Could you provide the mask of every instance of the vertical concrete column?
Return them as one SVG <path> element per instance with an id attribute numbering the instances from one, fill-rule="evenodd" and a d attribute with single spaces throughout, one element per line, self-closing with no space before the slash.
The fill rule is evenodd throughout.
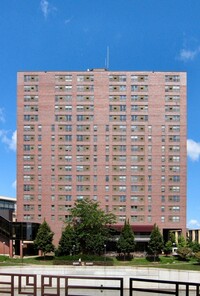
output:
<path id="1" fill-rule="evenodd" d="M 178 231 L 176 231 L 174 232 L 175 236 L 175 240 L 177 244 L 178 243 L 178 239 L 179 235 L 178 236 Z"/>
<path id="2" fill-rule="evenodd" d="M 192 240 L 194 243 L 195 239 L 195 232 L 196 231 L 192 230 Z"/>
<path id="3" fill-rule="evenodd" d="M 24 241 L 20 240 L 20 258 L 23 258 L 23 242 Z"/>
<path id="4" fill-rule="evenodd" d="M 13 255 L 13 240 L 10 240 L 9 243 L 9 255 L 12 259 Z"/>

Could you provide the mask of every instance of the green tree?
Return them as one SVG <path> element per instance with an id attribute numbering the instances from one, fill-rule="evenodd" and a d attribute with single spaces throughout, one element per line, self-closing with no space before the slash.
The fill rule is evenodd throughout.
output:
<path id="1" fill-rule="evenodd" d="M 118 240 L 117 244 L 117 248 L 119 251 L 120 252 L 124 254 L 124 261 L 127 254 L 128 257 L 130 257 L 130 252 L 134 251 L 135 247 L 135 241 L 134 234 L 130 225 L 129 220 L 127 221 L 125 221 L 124 225 L 120 234 L 119 240 Z"/>
<path id="2" fill-rule="evenodd" d="M 200 251 L 199 251 L 195 253 L 194 256 L 198 263 L 200 263 Z"/>
<path id="3" fill-rule="evenodd" d="M 169 240 L 165 243 L 164 248 L 164 253 L 167 255 L 171 254 L 173 245 L 172 241 Z"/>
<path id="4" fill-rule="evenodd" d="M 190 242 L 192 243 L 188 244 L 188 247 L 192 249 L 192 252 L 197 253 L 195 252 L 200 252 L 200 244 L 199 243 L 195 241 L 196 242 Z"/>
<path id="5" fill-rule="evenodd" d="M 163 238 L 158 226 L 155 223 L 154 226 L 150 236 L 150 241 L 149 239 L 148 247 L 147 251 L 148 255 L 153 255 L 154 257 L 154 262 L 159 255 L 163 249 L 164 244 L 163 243 Z"/>
<path id="6" fill-rule="evenodd" d="M 76 239 L 80 247 L 80 251 L 84 254 L 100 254 L 104 251 L 104 246 L 109 237 L 109 228 L 108 226 L 115 223 L 115 215 L 111 213 L 106 213 L 99 207 L 99 203 L 88 199 L 84 199 L 76 202 L 74 206 L 71 210 L 72 222 L 74 228 Z"/>
<path id="7" fill-rule="evenodd" d="M 164 251 L 166 255 L 168 255 L 172 253 L 172 248 L 176 246 L 175 234 L 171 231 L 169 233 L 169 238 L 167 242 L 165 243 L 164 247 Z"/>
<path id="8" fill-rule="evenodd" d="M 181 234 L 178 238 L 178 248 L 186 247 L 187 243 L 185 237 L 182 235 Z"/>
<path id="9" fill-rule="evenodd" d="M 73 229 L 72 225 L 68 224 L 63 231 L 60 239 L 57 251 L 57 255 L 60 256 L 72 254 L 73 255 L 77 249 L 77 243 L 76 241 L 74 227 Z"/>
<path id="10" fill-rule="evenodd" d="M 53 237 L 54 233 L 51 231 L 50 227 L 45 220 L 44 221 L 40 226 L 37 233 L 35 240 L 34 239 L 34 244 L 37 249 L 42 251 L 44 255 L 44 257 L 49 252 L 55 251 L 54 250 L 55 248 L 53 244 Z"/>
<path id="11" fill-rule="evenodd" d="M 176 246 L 176 242 L 175 233 L 171 231 L 169 233 L 169 241 L 171 241 L 173 246 Z"/>
<path id="12" fill-rule="evenodd" d="M 187 260 L 191 258 L 193 254 L 191 249 L 187 247 L 179 247 L 177 251 L 177 253 L 179 257 L 180 258 L 184 260 Z"/>

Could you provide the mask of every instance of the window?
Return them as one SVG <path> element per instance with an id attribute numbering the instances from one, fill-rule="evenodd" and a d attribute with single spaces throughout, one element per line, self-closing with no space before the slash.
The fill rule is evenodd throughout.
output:
<path id="1" fill-rule="evenodd" d="M 34 195 L 28 194 L 24 194 L 23 198 L 25 201 L 29 201 L 34 200 Z"/>
<path id="2" fill-rule="evenodd" d="M 136 92 L 147 92 L 148 90 L 148 85 L 131 85 L 131 91 Z"/>
<path id="3" fill-rule="evenodd" d="M 169 160 L 173 162 L 180 162 L 180 156 L 172 156 L 172 158 L 171 156 Z"/>
<path id="4" fill-rule="evenodd" d="M 180 196 L 178 195 L 171 195 L 173 196 L 169 196 L 169 201 L 174 202 L 180 202 Z"/>
<path id="5" fill-rule="evenodd" d="M 175 192 L 180 192 L 180 186 L 170 186 L 169 189 L 170 191 Z"/>
<path id="6" fill-rule="evenodd" d="M 180 210 L 180 206 L 173 206 L 169 209 L 172 210 L 174 212 L 179 212 Z"/>
<path id="7" fill-rule="evenodd" d="M 170 168 L 170 171 L 176 172 L 180 172 L 180 166 L 170 166 L 169 170 Z"/>
<path id="8" fill-rule="evenodd" d="M 175 176 L 171 176 L 170 179 L 171 181 L 176 182 L 180 182 L 180 176 L 178 175 L 173 175 Z"/>
<path id="9" fill-rule="evenodd" d="M 131 187 L 131 191 L 134 192 L 138 192 L 139 190 L 139 186 L 135 185 L 132 185 Z"/>
<path id="10" fill-rule="evenodd" d="M 180 136 L 178 135 L 172 135 L 174 136 L 169 136 L 169 141 L 172 142 L 180 142 Z"/>
<path id="11" fill-rule="evenodd" d="M 38 96 L 36 95 L 30 95 L 32 96 L 28 95 L 25 95 L 24 98 L 24 102 L 38 102 Z"/>
<path id="12" fill-rule="evenodd" d="M 137 82 L 141 82 L 146 81 L 148 80 L 148 76 L 146 75 L 131 75 L 131 81 Z"/>
<path id="13" fill-rule="evenodd" d="M 126 186 L 120 186 L 118 187 L 119 191 L 124 192 L 126 191 Z"/>
<path id="14" fill-rule="evenodd" d="M 109 125 L 106 125 L 105 128 L 106 132 L 109 132 Z"/>
<path id="15" fill-rule="evenodd" d="M 134 202 L 138 202 L 139 201 L 139 197 L 137 196 L 131 196 L 131 201 Z"/>
<path id="16" fill-rule="evenodd" d="M 56 85 L 55 88 L 56 93 L 57 92 L 61 92 L 72 91 L 72 85 Z"/>
<path id="17" fill-rule="evenodd" d="M 109 86 L 109 91 L 112 92 L 126 91 L 126 85 L 113 85 Z"/>
<path id="18" fill-rule="evenodd" d="M 161 222 L 164 223 L 165 223 L 165 217 L 163 216 L 161 216 Z"/>
<path id="19" fill-rule="evenodd" d="M 109 81 L 113 81 L 122 82 L 126 81 L 126 76 L 124 75 L 109 75 Z"/>
<path id="20" fill-rule="evenodd" d="M 72 199 L 72 195 L 66 195 L 65 197 L 65 201 L 71 201 Z"/>
<path id="21" fill-rule="evenodd" d="M 168 218 L 171 220 L 173 221 L 171 222 L 176 222 L 174 223 L 180 222 L 180 217 L 178 216 L 173 216 Z"/>
<path id="22" fill-rule="evenodd" d="M 161 186 L 161 192 L 165 192 L 165 186 Z"/>
<path id="23" fill-rule="evenodd" d="M 179 103 L 180 101 L 180 96 L 177 95 L 173 96 L 175 95 L 171 96 L 167 96 L 169 95 L 165 96 L 165 101 L 168 102 L 174 102 Z"/>
<path id="24" fill-rule="evenodd" d="M 165 92 L 179 92 L 180 90 L 180 86 L 178 85 L 168 85 L 166 86 L 165 87 Z"/>
<path id="25" fill-rule="evenodd" d="M 24 88 L 24 92 L 38 92 L 38 85 L 25 85 Z"/>
<path id="26" fill-rule="evenodd" d="M 86 92 L 93 91 L 94 90 L 94 86 L 92 85 L 77 85 L 77 91 L 80 92 Z"/>
<path id="27" fill-rule="evenodd" d="M 148 115 L 131 115 L 131 120 L 134 121 L 148 121 Z"/>
<path id="28" fill-rule="evenodd" d="M 38 121 L 38 115 L 24 115 L 24 121 Z"/>
<path id="29" fill-rule="evenodd" d="M 180 121 L 180 115 L 165 115 L 165 121 Z"/>
<path id="30" fill-rule="evenodd" d="M 163 194 L 161 197 L 161 202 L 165 202 L 165 196 Z"/>
<path id="31" fill-rule="evenodd" d="M 165 176 L 161 176 L 161 181 L 164 182 L 165 182 Z"/>
<path id="32" fill-rule="evenodd" d="M 146 105 L 131 105 L 131 110 L 132 112 L 141 111 L 148 111 L 148 106 Z"/>
<path id="33" fill-rule="evenodd" d="M 80 82 L 86 82 L 91 81 L 91 83 L 94 79 L 94 76 L 92 75 L 77 75 L 77 81 Z"/>
<path id="34" fill-rule="evenodd" d="M 62 82 L 67 81 L 72 81 L 72 75 L 55 75 L 55 80 L 58 81 Z"/>
<path id="35" fill-rule="evenodd" d="M 131 97 L 131 101 L 134 102 L 147 102 L 148 100 L 148 96 L 146 95 L 132 95 Z"/>
<path id="36" fill-rule="evenodd" d="M 119 197 L 119 201 L 122 202 L 126 202 L 126 196 L 124 195 L 120 195 Z"/>
<path id="37" fill-rule="evenodd" d="M 180 76 L 178 75 L 165 75 L 165 81 L 168 82 L 179 82 L 180 80 Z"/>

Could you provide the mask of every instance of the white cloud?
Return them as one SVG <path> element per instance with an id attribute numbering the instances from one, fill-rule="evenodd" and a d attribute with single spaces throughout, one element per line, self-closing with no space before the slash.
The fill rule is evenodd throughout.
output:
<path id="1" fill-rule="evenodd" d="M 50 5 L 49 1 L 45 0 L 41 0 L 40 3 L 41 10 L 46 20 L 47 18 L 51 12 L 56 11 L 54 10 L 58 10 L 56 8 L 51 5 Z"/>
<path id="2" fill-rule="evenodd" d="M 200 227 L 200 222 L 199 221 L 195 219 L 191 219 L 188 223 L 188 228 L 196 228 Z"/>
<path id="3" fill-rule="evenodd" d="M 47 18 L 49 13 L 49 2 L 46 0 L 41 0 L 40 4 L 41 8 L 42 11 L 45 18 Z"/>
<path id="4" fill-rule="evenodd" d="M 195 57 L 199 54 L 200 54 L 200 46 L 198 47 L 197 48 L 193 50 L 185 49 L 181 49 L 180 53 L 179 54 L 179 59 L 186 62 L 186 61 L 193 60 L 194 60 Z"/>
<path id="5" fill-rule="evenodd" d="M 194 140 L 188 139 L 187 142 L 187 154 L 190 159 L 194 161 L 198 161 L 200 156 L 200 143 L 195 142 Z"/>
<path id="6" fill-rule="evenodd" d="M 12 184 L 12 188 L 16 189 L 17 184 L 16 179 Z"/>
<path id="7" fill-rule="evenodd" d="M 4 130 L 0 130 L 0 141 L 5 144 L 6 144 L 6 145 L 10 150 L 15 151 L 16 151 L 17 133 L 17 131 L 14 131 L 11 137 L 8 136 L 8 134 L 9 132 Z"/>
<path id="8" fill-rule="evenodd" d="M 65 22 L 65 25 L 71 22 L 73 18 L 72 16 L 71 18 L 65 19 L 64 24 Z"/>
<path id="9" fill-rule="evenodd" d="M 0 108 L 0 122 L 5 122 L 4 112 L 3 108 Z"/>

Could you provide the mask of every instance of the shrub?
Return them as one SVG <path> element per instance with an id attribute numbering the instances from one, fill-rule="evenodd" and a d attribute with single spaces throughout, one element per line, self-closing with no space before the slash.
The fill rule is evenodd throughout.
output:
<path id="1" fill-rule="evenodd" d="M 185 260 L 189 260 L 192 256 L 193 254 L 191 249 L 187 247 L 180 247 L 179 249 L 178 247 L 177 253 L 180 259 Z"/>
<path id="2" fill-rule="evenodd" d="M 200 251 L 199 251 L 195 253 L 194 256 L 198 263 L 200 264 Z"/>

